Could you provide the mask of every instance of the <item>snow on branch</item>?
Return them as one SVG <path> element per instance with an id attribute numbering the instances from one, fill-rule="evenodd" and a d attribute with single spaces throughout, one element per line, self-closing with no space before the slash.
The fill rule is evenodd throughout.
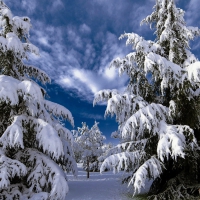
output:
<path id="1" fill-rule="evenodd" d="M 24 43 L 22 44 L 25 51 L 30 51 L 28 52 L 34 53 L 34 54 L 39 56 L 39 49 L 34 45 L 30 43 Z"/>
<path id="2" fill-rule="evenodd" d="M 57 133 L 57 132 L 51 125 L 40 119 L 34 119 L 35 123 L 37 123 L 37 128 L 36 133 L 37 131 L 36 138 L 38 140 L 39 146 L 40 148 L 41 146 L 44 152 L 48 152 L 51 156 L 57 160 L 64 155 L 63 145 L 61 140 Z"/>
<path id="3" fill-rule="evenodd" d="M 23 115 L 19 115 L 21 116 L 15 116 L 13 121 L 11 125 L 5 131 L 0 139 L 1 143 L 2 143 L 4 148 L 9 147 L 13 147 L 16 145 L 22 148 L 24 148 L 23 141 L 23 133 L 25 128 L 26 130 L 27 126 L 23 127 L 23 125 L 31 123 L 35 124 L 34 129 L 34 130 L 36 134 L 36 139 L 38 142 L 39 147 L 42 147 L 43 151 L 47 153 L 55 159 L 57 160 L 62 156 L 64 155 L 63 145 L 61 140 L 57 133 L 57 132 L 52 126 L 41 119 L 38 119 L 31 117 Z M 31 134 L 35 134 L 33 133 L 28 133 Z"/>
<path id="4" fill-rule="evenodd" d="M 164 168 L 164 166 L 156 157 L 152 156 L 151 158 L 146 161 L 145 162 L 144 164 L 140 166 L 134 174 L 129 183 L 129 186 L 132 185 L 134 186 L 134 190 L 135 190 L 133 195 L 135 195 L 137 192 L 140 193 L 141 189 L 145 187 L 145 183 L 146 179 L 154 179 L 154 180 L 158 177 L 159 177 L 162 172 L 162 168 Z"/>
<path id="5" fill-rule="evenodd" d="M 127 138 L 131 137 L 131 140 L 138 140 L 143 139 L 143 135 L 145 134 L 145 131 L 149 131 L 148 132 L 153 134 L 154 135 L 158 134 L 159 131 L 158 126 L 161 120 L 167 121 L 168 119 L 168 108 L 160 104 L 157 104 L 153 103 L 141 109 L 140 109 L 129 118 L 126 122 L 123 128 L 122 133 L 122 138 Z"/>
<path id="6" fill-rule="evenodd" d="M 156 63 L 159 67 L 159 71 L 162 76 L 166 70 L 170 70 L 174 75 L 179 76 L 181 75 L 184 70 L 178 65 L 157 54 L 152 52 L 148 54 L 145 59 L 145 69 L 144 67 L 146 74 L 148 71 L 152 72 L 154 71 L 154 67 L 153 67 Z"/>
<path id="7" fill-rule="evenodd" d="M 118 173 L 121 169 L 122 170 L 126 171 L 135 168 L 133 169 L 137 169 L 139 166 L 141 159 L 146 155 L 144 152 L 136 151 L 134 152 L 124 152 L 112 155 L 105 159 L 101 166 L 100 170 L 100 174 L 101 173 L 107 169 L 113 169 L 113 171 L 115 174 L 117 170 Z"/>
<path id="8" fill-rule="evenodd" d="M 194 39 L 194 36 L 199 36 L 200 34 L 200 29 L 197 27 L 188 26 L 187 28 L 191 33 L 192 36 L 191 39 Z"/>
<path id="9" fill-rule="evenodd" d="M 11 103 L 9 104 L 14 105 L 18 104 L 19 99 L 18 98 L 18 93 L 17 93 L 19 81 L 9 76 L 1 75 L 0 76 L 0 98 L 2 101 L 6 101 L 6 103 Z"/>
<path id="10" fill-rule="evenodd" d="M 21 41 L 20 40 L 15 33 L 9 32 L 11 33 L 7 33 L 6 36 L 7 41 L 6 48 L 6 49 L 14 52 L 19 53 L 22 55 L 24 52 L 24 48 Z"/>
<path id="11" fill-rule="evenodd" d="M 47 100 L 45 100 L 45 103 L 44 101 L 46 109 L 55 116 L 58 117 L 63 117 L 61 118 L 66 119 L 72 124 L 70 125 L 74 126 L 74 121 L 71 113 L 68 109 L 63 106 L 60 105 L 56 103 L 51 102 Z"/>
<path id="12" fill-rule="evenodd" d="M 29 33 L 31 26 L 30 19 L 27 17 L 17 17 L 19 16 L 12 17 L 12 14 L 10 10 L 5 6 L 1 4 L 0 7 L 1 7 L 0 11 L 1 19 L 0 26 L 5 33 L 5 37 L 1 36 L 0 37 L 0 47 L 3 51 L 7 51 L 9 50 L 14 52 L 23 57 L 27 54 L 24 54 L 28 51 L 37 55 L 39 55 L 39 49 L 28 41 Z M 10 32 L 4 30 L 7 25 L 8 27 L 7 22 L 11 28 Z M 21 39 L 23 36 L 27 43 L 23 43 Z"/>
<path id="13" fill-rule="evenodd" d="M 106 90 L 101 90 L 95 94 L 94 100 L 93 102 L 93 106 L 95 106 L 98 102 L 102 101 L 106 101 L 111 98 L 112 98 L 113 95 L 116 95 L 120 93 L 115 89 L 113 90 L 108 89 Z"/>
<path id="14" fill-rule="evenodd" d="M 65 144 L 68 142 L 64 141 L 63 143 L 64 149 L 65 154 L 64 155 L 65 161 L 63 165 L 62 166 L 63 170 L 67 173 L 72 172 L 73 176 L 77 177 L 78 175 L 77 163 L 76 162 L 74 158 L 73 156 L 72 158 L 72 154 L 68 154 L 68 152 L 67 152 L 69 148 L 70 147 Z M 67 151 L 65 150 L 66 148 L 67 150 Z"/>
<path id="15" fill-rule="evenodd" d="M 134 95 L 135 94 L 131 95 L 127 93 L 123 93 L 125 94 L 114 94 L 111 96 L 113 97 L 108 100 L 107 107 L 105 112 L 105 116 L 110 114 L 112 117 L 115 113 L 116 117 L 116 119 L 120 124 L 127 120 L 127 119 L 131 117 L 131 115 L 137 111 L 138 110 L 148 105 L 147 104 L 147 103 L 142 97 Z"/>
<path id="16" fill-rule="evenodd" d="M 50 188 L 49 198 L 47 199 L 54 200 L 58 200 L 65 199 L 65 197 L 68 192 L 68 186 L 66 178 L 66 176 L 59 166 L 56 163 L 46 156 L 45 156 L 39 152 L 33 150 L 33 149 L 29 149 L 26 151 L 26 155 L 29 155 L 28 164 L 29 162 L 30 166 L 34 166 L 35 167 L 29 169 L 30 171 L 28 178 L 28 181 L 30 188 L 31 191 L 42 193 L 40 192 L 48 189 L 49 190 Z"/>
<path id="17" fill-rule="evenodd" d="M 22 31 L 26 34 L 30 33 L 29 32 L 31 27 L 30 20 L 28 17 L 20 17 L 16 16 L 12 18 L 13 26 L 14 31 L 17 32 L 18 29 L 24 30 Z"/>
<path id="18" fill-rule="evenodd" d="M 94 102 L 94 106 L 97 102 L 101 101 L 106 100 L 108 101 L 107 106 L 105 113 L 105 117 L 106 116 L 110 114 L 111 116 L 116 115 L 116 119 L 120 124 L 127 120 L 130 116 L 138 110 L 146 106 L 147 106 L 147 102 L 141 97 L 133 94 L 133 95 L 127 94 L 129 93 L 119 94 L 117 90 L 102 90 L 95 94 Z"/>
<path id="19" fill-rule="evenodd" d="M 132 52 L 134 53 L 129 53 L 126 57 L 122 59 L 120 58 L 119 57 L 111 61 L 110 65 L 110 69 L 112 67 L 117 68 L 119 72 L 119 76 L 120 76 L 125 72 L 129 75 L 134 72 L 136 73 L 137 71 L 139 74 L 140 70 L 137 64 L 136 63 L 136 52 Z"/>
<path id="20" fill-rule="evenodd" d="M 193 130 L 191 129 L 187 126 L 183 126 L 169 125 L 167 124 L 163 121 L 161 121 L 159 125 L 159 140 L 157 148 L 157 154 L 161 161 L 164 161 L 165 156 L 168 160 L 169 156 L 170 155 L 175 161 L 179 155 L 180 157 L 184 158 L 185 157 L 185 153 L 184 152 L 186 146 L 186 142 L 185 135 L 182 133 L 186 132 L 190 132 L 191 136 L 193 135 L 193 139 L 194 137 Z"/>
<path id="21" fill-rule="evenodd" d="M 19 30 L 21 30 L 21 31 L 24 35 L 28 35 L 29 37 L 29 33 L 31 26 L 30 19 L 27 17 L 21 17 L 15 16 L 13 17 L 11 10 L 7 7 L 3 1 L 0 1 L 0 13 L 2 20 L 1 18 L 2 24 L 0 25 L 1 27 L 5 26 L 6 22 L 6 17 L 9 21 L 9 25 L 13 26 L 12 27 L 12 31 L 16 33 L 18 33 Z"/>
<path id="22" fill-rule="evenodd" d="M 131 151 L 135 151 L 136 149 L 142 151 L 143 151 L 146 146 L 146 144 L 148 140 L 149 139 L 143 139 L 139 141 L 133 141 L 127 142 L 120 144 L 116 145 L 119 146 L 122 148 L 122 149 L 130 152 Z"/>
<path id="23" fill-rule="evenodd" d="M 20 176 L 25 176 L 27 173 L 26 166 L 17 160 L 14 160 L 9 158 L 5 156 L 2 150 L 0 150 L 0 173 L 0 189 L 2 189 L 9 186 L 10 184 L 10 179 L 14 178 L 15 176 L 22 177 Z"/>
<path id="24" fill-rule="evenodd" d="M 187 67 L 193 63 L 197 62 L 198 60 L 193 53 L 192 53 L 188 50 L 186 48 L 187 60 L 186 58 L 183 64 L 183 67 Z"/>
<path id="25" fill-rule="evenodd" d="M 11 103 L 9 104 L 14 105 L 18 104 L 19 100 L 19 97 L 17 96 L 22 95 L 24 99 L 25 100 L 30 100 L 35 99 L 39 102 L 42 102 L 44 97 L 43 96 L 40 86 L 36 84 L 32 81 L 25 80 L 21 82 L 18 80 L 10 76 L 0 75 L 0 98 L 2 101 L 6 101 L 6 103 Z"/>
<path id="26" fill-rule="evenodd" d="M 186 71 L 180 67 L 180 66 L 176 64 L 157 54 L 153 53 L 149 53 L 145 58 L 144 67 L 145 65 L 144 70 L 146 73 L 150 72 L 152 73 L 154 78 L 156 81 L 161 79 L 161 91 L 164 92 L 164 89 L 169 87 L 173 88 L 176 84 L 181 82 L 182 80 L 181 75 Z"/>
<path id="27" fill-rule="evenodd" d="M 18 117 L 14 117 L 14 119 L 11 125 L 7 127 L 7 128 L 3 134 L 0 139 L 0 143 L 1 143 L 4 149 L 6 149 L 6 147 L 18 147 L 24 148 L 23 139 L 23 130 L 22 126 L 21 121 L 18 120 Z"/>
<path id="28" fill-rule="evenodd" d="M 12 12 L 11 11 L 7 6 L 2 0 L 0 0 L 0 6 L 1 10 L 0 8 L 0 14 L 3 16 L 5 16 L 9 18 L 10 21 L 12 18 Z"/>
<path id="29" fill-rule="evenodd" d="M 7 47 L 7 42 L 6 38 L 5 38 L 2 36 L 0 36 L 0 48 L 2 51 L 6 51 Z"/>
<path id="30" fill-rule="evenodd" d="M 24 100 L 28 100 L 29 101 L 33 99 L 37 100 L 38 102 L 42 102 L 44 98 L 43 95 L 41 88 L 37 84 L 32 81 L 25 80 L 23 81 L 18 84 L 18 88 L 19 92 L 23 96 Z"/>
<path id="31" fill-rule="evenodd" d="M 187 70 L 188 75 L 188 79 L 191 81 L 193 81 L 197 83 L 200 83 L 200 62 L 198 62 L 200 61 L 196 62 L 192 64 L 185 68 L 186 72 Z"/>
<path id="32" fill-rule="evenodd" d="M 133 33 L 126 33 L 122 35 L 121 35 L 119 39 L 122 39 L 126 37 L 127 38 L 126 45 L 132 45 L 134 51 L 135 49 L 137 52 L 141 52 L 140 51 L 146 54 L 150 53 L 151 52 L 161 52 L 162 50 L 161 46 L 158 44 L 152 41 L 148 40 L 148 41 L 146 40 L 142 37 L 137 34 Z"/>
<path id="33" fill-rule="evenodd" d="M 119 144 L 110 149 L 109 148 L 106 154 L 109 156 L 115 154 L 125 152 L 123 151 L 132 152 L 138 150 L 143 151 L 146 145 L 148 139 L 143 139 L 139 141 L 134 141 L 126 142 Z"/>
<path id="34" fill-rule="evenodd" d="M 24 72 L 30 77 L 34 77 L 36 79 L 40 81 L 44 84 L 46 83 L 50 83 L 51 81 L 50 77 L 42 70 L 34 66 L 28 65 L 23 65 Z"/>
<path id="35" fill-rule="evenodd" d="M 64 127 L 60 124 L 56 124 L 55 129 L 57 132 L 58 130 L 58 134 L 64 139 L 71 143 L 71 145 L 72 145 L 74 141 L 74 137 L 71 131 Z"/>

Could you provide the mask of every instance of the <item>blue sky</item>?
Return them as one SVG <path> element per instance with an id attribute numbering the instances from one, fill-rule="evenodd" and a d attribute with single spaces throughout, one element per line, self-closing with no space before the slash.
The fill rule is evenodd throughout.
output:
<path id="1" fill-rule="evenodd" d="M 108 142 L 110 139 L 110 134 L 117 129 L 117 124 L 114 117 L 112 118 L 108 117 L 104 119 L 105 104 L 93 107 L 92 102 L 95 93 L 102 89 L 118 89 L 122 92 L 128 80 L 126 75 L 119 77 L 117 71 L 108 67 L 110 62 L 117 57 L 123 57 L 132 49 L 125 46 L 125 40 L 119 41 L 118 37 L 125 32 L 134 32 L 148 39 L 154 39 L 153 32 L 147 25 L 140 26 L 140 21 L 151 12 L 155 1 L 153 0 L 30 0 L 5 0 L 5 2 L 10 8 L 15 16 L 27 16 L 31 19 L 32 27 L 30 35 L 30 41 L 40 49 L 40 57 L 30 56 L 30 62 L 48 73 L 52 80 L 52 84 L 44 86 L 50 96 L 50 100 L 65 106 L 71 111 L 75 121 L 75 127 L 81 126 L 81 122 L 85 122 L 91 127 L 96 119 L 100 122 L 99 126 L 101 131 L 107 136 Z M 177 0 L 177 6 L 185 10 L 185 18 L 188 26 L 196 26 L 200 27 L 200 14 L 199 10 L 200 4 L 200 0 Z M 197 39 L 191 43 L 191 47 L 196 56 L 200 59 L 200 39 Z M 70 125 L 66 124 L 67 128 L 72 129 Z"/>

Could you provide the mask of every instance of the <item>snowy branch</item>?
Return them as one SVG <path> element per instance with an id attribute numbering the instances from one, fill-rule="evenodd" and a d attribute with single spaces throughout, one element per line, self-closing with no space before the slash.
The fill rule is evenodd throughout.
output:
<path id="1" fill-rule="evenodd" d="M 50 112 L 55 116 L 58 117 L 63 117 L 61 118 L 66 119 L 72 124 L 70 125 L 74 126 L 74 122 L 71 112 L 66 108 L 65 107 L 55 103 L 51 102 L 47 100 L 45 100 L 45 103 L 44 101 L 46 109 Z"/>

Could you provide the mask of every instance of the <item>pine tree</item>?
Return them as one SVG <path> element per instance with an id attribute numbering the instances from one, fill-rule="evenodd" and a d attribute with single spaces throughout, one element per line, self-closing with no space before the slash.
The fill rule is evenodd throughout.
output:
<path id="1" fill-rule="evenodd" d="M 77 132 L 76 130 L 76 132 L 74 149 L 75 155 L 79 155 L 80 158 L 81 156 L 81 160 L 83 163 L 83 167 L 87 172 L 87 178 L 89 178 L 89 172 L 92 171 L 98 171 L 99 167 L 98 158 L 99 157 L 101 156 L 103 152 L 102 148 L 105 137 L 100 130 L 98 126 L 99 123 L 95 121 L 95 122 L 91 129 L 90 130 L 86 123 L 82 123 L 82 127 L 79 127 Z"/>
<path id="2" fill-rule="evenodd" d="M 27 65 L 25 61 L 30 53 L 39 54 L 38 48 L 29 42 L 29 31 L 31 26 L 29 17 L 23 17 L 13 16 L 10 10 L 3 1 L 0 1 L 0 95 L 0 186 L 0 199 L 6 199 L 10 200 L 21 199 L 37 199 L 46 200 L 44 199 L 60 200 L 65 199 L 68 189 L 66 173 L 71 171 L 75 174 L 77 173 L 76 164 L 73 158 L 73 154 L 71 146 L 73 142 L 73 137 L 70 131 L 63 127 L 62 121 L 67 120 L 73 125 L 73 118 L 69 110 L 60 105 L 49 101 L 45 99 L 46 92 L 42 87 L 38 85 L 39 80 L 43 84 L 50 82 L 50 78 L 41 70 L 33 66 Z"/>
<path id="3" fill-rule="evenodd" d="M 120 38 L 127 38 L 126 44 L 132 45 L 134 51 L 122 59 L 118 58 L 111 61 L 111 67 L 115 67 L 119 69 L 119 74 L 127 73 L 130 79 L 126 91 L 122 94 L 115 90 L 103 90 L 98 92 L 95 96 L 94 105 L 98 102 L 104 100 L 108 101 L 105 115 L 116 115 L 116 119 L 119 124 L 119 130 L 122 142 L 113 149 L 115 153 L 106 159 L 101 167 L 101 171 L 107 168 L 114 168 L 114 170 L 124 170 L 132 173 L 132 176 L 128 177 L 129 185 L 133 185 L 134 193 L 140 192 L 142 187 L 145 187 L 145 180 L 150 178 L 154 180 L 149 193 L 149 199 L 155 200 L 168 199 L 198 199 L 199 195 L 198 191 L 200 178 L 199 169 L 199 152 L 198 141 L 200 137 L 200 111 L 199 85 L 200 75 L 200 63 L 196 57 L 190 52 L 189 43 L 194 37 L 200 35 L 200 29 L 193 27 L 187 27 L 184 18 L 184 11 L 176 7 L 174 0 L 157 0 L 154 9 L 153 13 L 145 18 L 141 23 L 150 23 L 152 28 L 155 28 L 156 41 L 148 41 L 134 33 L 125 33 Z"/>

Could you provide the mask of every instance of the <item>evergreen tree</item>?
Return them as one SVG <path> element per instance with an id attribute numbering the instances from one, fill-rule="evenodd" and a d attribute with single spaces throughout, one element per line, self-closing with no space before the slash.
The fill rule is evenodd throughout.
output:
<path id="1" fill-rule="evenodd" d="M 95 121 L 95 122 L 91 129 L 85 124 L 87 123 L 82 123 L 82 127 L 79 127 L 77 132 L 76 130 L 76 132 L 74 148 L 75 156 L 77 155 L 77 156 L 83 163 L 83 167 L 87 172 L 87 178 L 89 178 L 89 172 L 92 171 L 98 171 L 99 167 L 98 158 L 99 157 L 101 156 L 103 152 L 102 148 L 103 144 L 103 140 L 105 140 L 105 137 L 100 130 L 98 126 L 99 123 Z M 81 156 L 81 160 L 80 158 Z"/>
<path id="2" fill-rule="evenodd" d="M 0 199 L 6 199 L 10 200 L 21 199 L 61 200 L 65 198 L 68 191 L 68 187 L 66 173 L 71 171 L 75 174 L 77 173 L 76 164 L 74 160 L 71 146 L 73 142 L 73 137 L 70 131 L 63 127 L 62 120 L 68 120 L 72 125 L 74 124 L 72 116 L 69 110 L 60 105 L 49 101 L 45 99 L 46 92 L 42 87 L 38 85 L 36 81 L 39 81 L 44 84 L 51 81 L 47 74 L 36 67 L 25 64 L 25 61 L 30 53 L 39 54 L 38 48 L 29 42 L 29 31 L 31 26 L 29 17 L 21 17 L 13 16 L 9 8 L 0 0 L 0 94 L 0 185 Z"/>
<path id="3" fill-rule="evenodd" d="M 122 142 L 114 148 L 115 154 L 107 158 L 101 167 L 101 171 L 109 167 L 115 170 L 123 170 L 132 172 L 132 176 L 128 177 L 129 185 L 133 185 L 135 194 L 145 187 L 145 180 L 150 178 L 154 180 L 149 193 L 149 199 L 156 200 L 169 199 L 198 199 L 199 195 L 198 191 L 200 178 L 199 173 L 199 149 L 197 139 L 200 139 L 200 125 L 199 99 L 200 91 L 199 87 L 200 79 L 200 63 L 196 57 L 190 52 L 189 45 L 189 41 L 200 34 L 200 29 L 193 27 L 187 27 L 184 18 L 184 11 L 176 7 L 174 0 L 156 0 L 153 13 L 145 18 L 141 23 L 150 23 L 151 27 L 155 28 L 156 41 L 148 41 L 134 33 L 125 33 L 120 38 L 127 38 L 127 44 L 132 45 L 134 51 L 122 59 L 118 58 L 112 61 L 111 66 L 119 69 L 119 73 L 127 73 L 130 78 L 126 91 L 122 94 L 114 90 L 104 90 L 100 91 L 95 95 L 94 104 L 103 100 L 108 100 L 106 114 L 116 115 L 116 119 L 119 124 L 119 130 Z"/>

